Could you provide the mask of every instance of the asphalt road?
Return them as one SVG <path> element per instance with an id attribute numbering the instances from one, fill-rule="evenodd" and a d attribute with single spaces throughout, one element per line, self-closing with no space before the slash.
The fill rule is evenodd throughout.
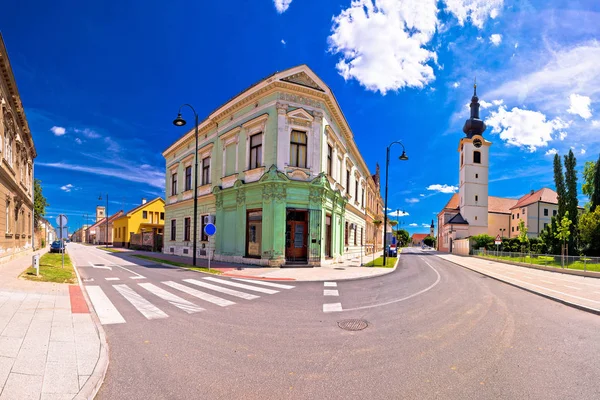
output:
<path id="1" fill-rule="evenodd" d="M 534 295 L 462 268 L 428 253 L 412 250 L 403 254 L 397 271 L 385 276 L 364 280 L 337 282 L 335 287 L 313 282 L 293 282 L 294 288 L 278 289 L 278 293 L 266 294 L 239 288 L 240 292 L 261 295 L 251 300 L 234 297 L 189 283 L 186 279 L 209 282 L 203 274 L 150 264 L 140 265 L 93 248 L 73 244 L 67 249 L 78 265 L 89 265 L 79 269 L 86 286 L 98 286 L 125 322 L 104 324 L 110 348 L 110 363 L 106 379 L 97 399 L 335 399 L 358 398 L 383 399 L 600 399 L 600 318 Z M 174 282 L 236 303 L 222 307 L 202 300 L 162 282 Z M 166 301 L 139 284 L 150 283 L 193 304 L 185 310 L 180 301 Z M 352 332 L 341 329 L 337 322 L 348 319 L 361 319 L 369 322 L 366 329 Z M 138 295 L 132 304 L 114 285 L 125 285 Z M 323 304 L 338 304 L 338 312 L 323 312 Z M 324 290 L 338 290 L 338 296 L 324 296 Z M 228 285 L 213 282 L 219 289 Z M 139 309 L 154 317 L 149 320 Z"/>

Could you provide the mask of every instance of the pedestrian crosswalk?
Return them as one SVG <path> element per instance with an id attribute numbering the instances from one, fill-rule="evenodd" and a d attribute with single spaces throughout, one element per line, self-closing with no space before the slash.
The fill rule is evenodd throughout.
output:
<path id="1" fill-rule="evenodd" d="M 172 306 L 189 314 L 193 314 L 204 311 L 211 306 L 226 307 L 235 305 L 237 301 L 245 301 L 258 299 L 263 295 L 279 294 L 281 290 L 292 290 L 295 286 L 270 282 L 238 278 L 234 280 L 221 279 L 212 277 L 206 277 L 202 279 L 184 279 L 180 282 L 170 281 L 133 283 L 118 283 L 108 286 L 86 285 L 86 289 L 92 304 L 102 325 L 126 323 L 127 309 L 129 303 L 139 314 L 149 320 L 169 318 L 168 307 Z M 162 305 L 156 303 L 158 299 L 163 300 Z M 126 303 L 119 301 L 119 297 L 125 299 Z M 122 306 L 120 311 L 115 304 Z M 185 296 L 194 301 L 187 300 Z"/>
<path id="2" fill-rule="evenodd" d="M 324 282 L 324 288 L 323 295 L 326 297 L 339 297 L 339 292 L 337 288 L 337 282 Z M 332 312 L 337 312 L 342 311 L 342 307 L 341 303 L 332 303 L 328 302 L 323 304 L 323 312 L 327 313 Z"/>

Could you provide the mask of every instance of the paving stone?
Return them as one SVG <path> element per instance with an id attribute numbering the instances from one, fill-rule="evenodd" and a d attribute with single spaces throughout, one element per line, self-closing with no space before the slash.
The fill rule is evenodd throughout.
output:
<path id="1" fill-rule="evenodd" d="M 11 373 L 8 378 L 1 395 L 0 396 L 0 400 L 34 400 L 38 400 L 40 397 L 42 387 L 43 377 L 41 376 Z"/>
<path id="2" fill-rule="evenodd" d="M 0 393 L 1 393 L 5 383 L 11 371 L 11 369 L 14 363 L 15 358 L 3 357 L 0 356 Z"/>
<path id="3" fill-rule="evenodd" d="M 17 356 L 23 340 L 23 338 L 10 337 L 0 336 L 0 356 L 15 358 Z"/>
<path id="4" fill-rule="evenodd" d="M 87 375 L 79 375 L 79 384 L 80 390 L 81 390 L 89 378 L 91 376 Z"/>
<path id="5" fill-rule="evenodd" d="M 76 347 L 74 342 L 60 342 L 50 341 L 47 362 L 71 364 L 77 365 L 77 358 Z"/>
<path id="6" fill-rule="evenodd" d="M 79 381 L 77 371 L 77 367 L 75 363 L 68 364 L 49 362 L 46 364 L 46 369 L 44 377 L 42 392 L 45 393 L 57 393 L 64 394 L 69 393 L 73 396 L 79 392 Z"/>

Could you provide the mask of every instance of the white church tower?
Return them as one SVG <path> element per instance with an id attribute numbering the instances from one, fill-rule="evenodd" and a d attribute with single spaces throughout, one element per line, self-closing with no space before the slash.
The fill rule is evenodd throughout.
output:
<path id="1" fill-rule="evenodd" d="M 489 149 L 492 143 L 484 139 L 482 135 L 486 128 L 485 124 L 479 117 L 479 105 L 475 83 L 474 92 L 470 106 L 470 118 L 464 123 L 463 132 L 467 135 L 460 140 L 458 150 L 460 154 L 459 191 L 459 201 L 460 215 L 468 225 L 467 236 L 488 233 L 488 189 Z"/>

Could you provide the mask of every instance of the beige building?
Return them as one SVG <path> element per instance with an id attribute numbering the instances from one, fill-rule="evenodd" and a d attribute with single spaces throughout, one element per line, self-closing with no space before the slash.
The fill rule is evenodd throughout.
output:
<path id="1" fill-rule="evenodd" d="M 6 49 L 1 34 L 0 37 L 0 159 L 0 196 L 4 202 L 0 212 L 0 228 L 4 233 L 0 238 L 0 263 L 21 256 L 31 253 L 33 244 L 33 161 L 37 155 L 16 84 Z"/>

